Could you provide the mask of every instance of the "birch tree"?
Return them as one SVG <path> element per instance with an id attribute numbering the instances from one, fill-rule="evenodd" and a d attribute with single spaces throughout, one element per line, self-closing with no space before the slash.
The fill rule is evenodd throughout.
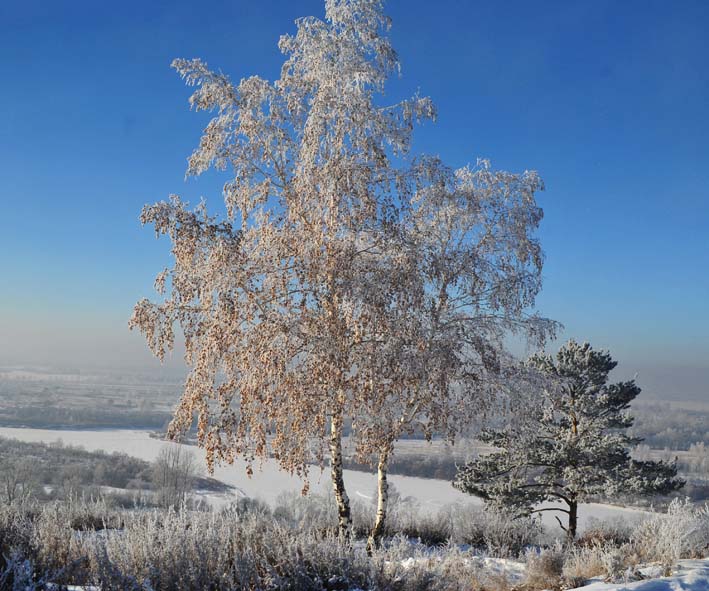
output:
<path id="1" fill-rule="evenodd" d="M 349 503 L 342 478 L 341 441 L 344 416 L 352 413 L 364 391 L 361 372 L 352 372 L 359 348 L 385 310 L 387 302 L 371 296 L 370 262 L 398 216 L 396 187 L 401 177 L 393 162 L 408 151 L 413 123 L 435 116 L 430 100 L 418 97 L 385 107 L 374 103 L 388 76 L 398 68 L 397 56 L 384 35 L 389 23 L 378 0 L 327 0 L 325 22 L 312 17 L 297 20 L 297 34 L 282 36 L 279 46 L 287 57 L 278 80 L 272 83 L 254 75 L 235 84 L 199 60 L 177 60 L 172 64 L 189 84 L 198 87 L 189 101 L 195 109 L 215 112 L 189 162 L 188 175 L 198 175 L 212 167 L 232 171 L 224 187 L 226 220 L 209 215 L 204 204 L 191 211 L 178 197 L 144 208 L 141 220 L 172 239 L 174 266 L 157 275 L 156 288 L 166 295 L 161 302 L 139 301 L 130 324 L 143 332 L 153 352 L 161 359 L 174 343 L 174 325 L 179 323 L 186 342 L 186 361 L 191 370 L 171 428 L 172 436 L 190 425 L 196 412 L 199 443 L 206 448 L 208 465 L 243 455 L 250 464 L 270 451 L 284 469 L 306 476 L 310 460 L 321 460 L 328 444 L 342 531 L 350 524 Z"/>
<path id="2" fill-rule="evenodd" d="M 387 509 L 387 469 L 396 439 L 414 431 L 422 432 L 429 439 L 436 433 L 452 442 L 456 434 L 474 422 L 481 423 L 487 414 L 496 414 L 504 397 L 514 393 L 525 374 L 505 348 L 505 336 L 517 335 L 536 348 L 556 329 L 556 323 L 529 313 L 541 285 L 542 251 L 534 234 L 543 215 L 534 198 L 543 185 L 535 172 L 515 174 L 492 170 L 489 163 L 481 160 L 475 168 L 450 169 L 434 158 L 424 158 L 414 164 L 414 181 L 400 226 L 398 259 L 404 262 L 389 263 L 388 282 L 392 284 L 386 334 L 380 337 L 385 344 L 376 351 L 380 367 L 371 368 L 371 393 L 354 426 L 354 436 L 360 456 L 375 453 L 378 473 L 378 505 L 375 523 L 370 538 L 370 547 L 376 544 L 383 532 Z"/>
<path id="3" fill-rule="evenodd" d="M 436 116 L 431 100 L 417 96 L 392 105 L 381 103 L 386 78 L 398 71 L 398 59 L 385 34 L 389 26 L 380 0 L 326 0 L 326 19 L 306 18 L 297 21 L 297 34 L 282 37 L 279 45 L 286 57 L 279 79 L 272 83 L 254 75 L 236 84 L 198 60 L 176 60 L 173 65 L 195 91 L 190 100 L 193 108 L 215 113 L 189 161 L 188 175 L 198 175 L 211 168 L 228 171 L 229 179 L 224 186 L 225 218 L 209 214 L 204 203 L 192 210 L 177 197 L 145 208 L 141 219 L 171 239 L 174 265 L 157 276 L 156 286 L 163 300 L 138 302 L 130 325 L 141 329 L 154 353 L 162 358 L 174 344 L 176 324 L 184 335 L 189 376 L 169 434 L 189 428 L 196 413 L 199 443 L 206 448 L 208 464 L 245 457 L 249 471 L 256 460 L 271 453 L 285 470 L 307 477 L 309 461 L 322 464 L 328 454 L 341 531 L 347 533 L 351 520 L 342 471 L 343 420 L 352 418 L 354 447 L 360 459 L 379 458 L 379 510 L 372 540 L 381 534 L 386 513 L 386 471 L 396 438 L 414 429 L 451 438 L 465 422 L 488 407 L 506 380 L 503 341 L 509 331 L 541 341 L 554 324 L 527 314 L 541 285 L 542 252 L 533 234 L 543 215 L 533 196 L 543 185 L 535 173 L 512 174 L 493 171 L 487 163 L 454 171 L 435 157 L 409 155 L 413 125 Z"/>
<path id="4" fill-rule="evenodd" d="M 580 344 L 572 340 L 560 348 L 556 356 L 537 354 L 529 359 L 529 365 L 552 378 L 541 398 L 535 397 L 533 407 L 526 410 L 526 417 L 513 429 L 488 430 L 478 439 L 501 450 L 471 462 L 460 470 L 454 483 L 457 488 L 483 498 L 492 505 L 513 508 L 520 516 L 545 511 L 561 512 L 566 516 L 566 524 L 557 518 L 569 541 L 576 537 L 579 505 L 593 495 L 644 494 L 666 494 L 683 486 L 674 465 L 663 462 L 632 460 L 629 449 L 641 440 L 628 436 L 625 431 L 633 424 L 633 418 L 626 412 L 631 402 L 641 391 L 633 381 L 608 384 L 609 373 L 617 364 L 607 352 L 594 350 L 588 343 Z M 539 507 L 545 501 L 560 505 Z"/>

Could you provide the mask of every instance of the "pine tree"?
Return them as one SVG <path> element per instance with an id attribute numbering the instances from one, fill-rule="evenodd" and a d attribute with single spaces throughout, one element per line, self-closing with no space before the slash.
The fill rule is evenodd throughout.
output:
<path id="1" fill-rule="evenodd" d="M 626 412 L 641 390 L 632 380 L 608 385 L 609 373 L 617 364 L 606 351 L 595 351 L 588 343 L 579 344 L 572 340 L 560 348 L 556 356 L 537 354 L 528 359 L 527 365 L 545 377 L 545 386 L 535 408 L 525 410 L 525 416 L 506 428 L 485 431 L 479 439 L 500 450 L 477 459 L 460 469 L 454 482 L 456 488 L 484 499 L 492 506 L 511 508 L 520 516 L 547 511 L 563 512 L 568 516 L 566 527 L 557 519 L 571 541 L 576 537 L 579 504 L 593 495 L 613 496 L 622 493 L 649 494 L 666 494 L 683 486 L 674 465 L 661 462 L 632 460 L 628 450 L 641 440 L 627 435 L 626 431 L 633 423 L 633 418 Z M 562 503 L 560 507 L 538 507 L 543 502 Z"/>

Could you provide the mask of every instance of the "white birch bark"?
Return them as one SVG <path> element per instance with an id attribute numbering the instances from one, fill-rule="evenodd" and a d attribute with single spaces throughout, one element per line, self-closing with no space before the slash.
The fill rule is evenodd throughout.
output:
<path id="1" fill-rule="evenodd" d="M 387 477 L 390 452 L 390 447 L 380 450 L 378 461 L 377 470 L 377 509 L 375 522 L 368 541 L 368 551 L 371 552 L 378 544 L 384 532 L 384 527 L 387 514 L 389 497 L 388 490 L 389 487 Z"/>
<path id="2" fill-rule="evenodd" d="M 351 533 L 352 522 L 351 515 L 350 502 L 345 487 L 343 475 L 342 446 L 342 415 L 334 415 L 331 420 L 331 437 L 330 441 L 331 463 L 331 477 L 338 510 L 338 524 L 339 534 L 344 537 L 349 537 Z"/>

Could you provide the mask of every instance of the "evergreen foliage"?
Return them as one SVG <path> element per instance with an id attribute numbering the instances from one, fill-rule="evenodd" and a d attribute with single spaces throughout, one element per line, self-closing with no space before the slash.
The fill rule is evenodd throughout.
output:
<path id="1" fill-rule="evenodd" d="M 572 340 L 560 348 L 556 356 L 536 354 L 526 363 L 549 379 L 536 405 L 525 410 L 525 416 L 509 427 L 482 432 L 480 440 L 500 450 L 470 462 L 459 470 L 454 483 L 456 488 L 484 499 L 492 506 L 512 508 L 519 516 L 545 511 L 559 511 L 568 515 L 567 526 L 561 525 L 571 540 L 576 536 L 578 504 L 594 495 L 614 496 L 620 493 L 665 494 L 683 487 L 684 481 L 678 478 L 675 465 L 662 462 L 632 460 L 628 449 L 640 441 L 626 434 L 634 419 L 626 412 L 641 390 L 632 380 L 608 385 L 609 374 L 617 364 L 606 351 L 595 351 L 588 343 L 580 344 Z M 544 502 L 561 503 L 563 506 L 539 507 Z"/>

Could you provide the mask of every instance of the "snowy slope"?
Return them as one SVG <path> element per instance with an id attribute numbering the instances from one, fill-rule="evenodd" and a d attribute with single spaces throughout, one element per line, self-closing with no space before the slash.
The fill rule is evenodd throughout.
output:
<path id="1" fill-rule="evenodd" d="M 709 558 L 701 560 L 682 560 L 673 575 L 669 577 L 654 578 L 633 582 L 619 584 L 611 583 L 595 582 L 580 588 L 577 590 L 591 591 L 709 591 Z"/>

